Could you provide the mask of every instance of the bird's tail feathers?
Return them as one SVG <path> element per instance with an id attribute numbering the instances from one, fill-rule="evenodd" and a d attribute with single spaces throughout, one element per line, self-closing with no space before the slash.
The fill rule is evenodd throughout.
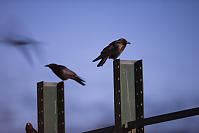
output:
<path id="1" fill-rule="evenodd" d="M 106 57 L 102 58 L 102 60 L 98 63 L 97 67 L 103 66 L 103 65 L 106 61 L 108 57 Z"/>
<path id="2" fill-rule="evenodd" d="M 95 59 L 92 61 L 94 62 L 102 58 L 102 55 L 99 56 Z"/>
<path id="3" fill-rule="evenodd" d="M 83 82 L 86 82 L 79 77 L 75 77 L 74 80 L 84 86 L 85 86 L 85 83 Z"/>

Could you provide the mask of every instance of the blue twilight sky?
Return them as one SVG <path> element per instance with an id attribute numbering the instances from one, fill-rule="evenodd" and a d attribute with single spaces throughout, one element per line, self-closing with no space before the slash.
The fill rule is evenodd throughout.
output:
<path id="1" fill-rule="evenodd" d="M 120 57 L 120 59 L 131 60 L 143 59 L 144 75 L 144 87 L 145 117 L 186 109 L 199 106 L 199 95 L 198 86 L 199 64 L 198 60 L 199 54 L 199 1 L 195 0 L 153 0 L 149 1 L 127 0 L 117 0 L 109 1 L 102 0 L 66 1 L 62 0 L 58 1 L 53 0 L 43 1 L 36 0 L 32 1 L 18 0 L 19 1 L 0 0 L 0 40 L 13 34 L 32 38 L 41 42 L 39 49 L 33 50 L 33 46 L 25 48 L 31 55 L 32 65 L 30 62 L 30 58 L 26 58 L 19 48 L 8 45 L 1 41 L 0 44 L 0 58 L 1 62 L 0 77 L 1 88 L 0 95 L 0 133 L 20 133 L 25 132 L 25 122 L 32 122 L 35 128 L 37 128 L 36 83 L 40 81 L 55 82 L 61 81 L 49 70 L 43 66 L 50 63 L 55 63 L 64 65 L 73 70 L 85 80 L 87 85 L 84 87 L 71 80 L 65 81 L 66 122 L 66 133 L 77 133 L 113 125 L 114 121 L 113 88 L 113 79 L 112 60 L 108 60 L 102 68 L 96 68 L 97 63 L 93 63 L 92 60 L 99 55 L 100 51 L 112 41 L 123 37 L 134 44 L 128 45 Z M 173 132 L 180 133 L 195 133 L 199 132 L 198 122 L 199 118 L 197 117 L 189 118 L 145 127 L 146 133 L 152 133 L 156 132 L 167 133 Z"/>

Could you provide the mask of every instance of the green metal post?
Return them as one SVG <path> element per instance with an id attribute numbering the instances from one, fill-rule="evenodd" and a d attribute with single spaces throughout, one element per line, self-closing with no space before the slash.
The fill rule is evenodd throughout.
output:
<path id="1" fill-rule="evenodd" d="M 65 124 L 64 105 L 64 82 L 57 83 L 55 82 L 41 82 L 37 83 L 37 97 L 38 115 L 38 132 L 41 133 L 65 133 Z"/>
<path id="2" fill-rule="evenodd" d="M 122 129 L 128 128 L 128 122 L 144 118 L 143 99 L 143 86 L 142 65 L 142 60 L 137 61 L 135 60 L 122 60 L 116 59 L 113 64 L 114 68 L 114 89 L 115 119 L 115 127 L 116 133 L 121 133 L 125 131 Z M 130 133 L 144 133 L 144 127 L 141 127 L 136 129 L 132 129 L 134 130 L 127 132 Z"/>

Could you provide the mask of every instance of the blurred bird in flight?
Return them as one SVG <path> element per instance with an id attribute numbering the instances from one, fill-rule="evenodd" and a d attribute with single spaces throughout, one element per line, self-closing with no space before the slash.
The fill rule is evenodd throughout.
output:
<path id="1" fill-rule="evenodd" d="M 33 58 L 32 54 L 36 55 L 34 56 L 40 56 L 37 58 L 42 59 L 40 58 L 44 56 L 41 56 L 42 53 L 41 50 L 41 44 L 44 44 L 41 42 L 37 41 L 31 37 L 33 36 L 29 31 L 28 33 L 28 29 L 25 23 L 21 20 L 20 21 L 18 16 L 13 16 L 7 20 L 4 25 L 6 25 L 1 30 L 0 42 L 6 46 L 12 46 L 16 48 L 17 48 L 26 60 L 32 65 L 33 63 Z"/>
<path id="2" fill-rule="evenodd" d="M 50 65 L 45 65 L 45 67 L 49 67 L 58 77 L 64 81 L 65 80 L 70 79 L 74 80 L 84 86 L 86 84 L 84 83 L 85 81 L 80 78 L 77 74 L 66 67 L 61 65 L 53 64 L 48 64 Z"/>
<path id="3" fill-rule="evenodd" d="M 1 42 L 2 42 L 8 46 L 13 46 L 17 48 L 27 60 L 30 64 L 33 64 L 33 58 L 31 54 L 31 51 L 34 51 L 36 55 L 39 55 L 40 51 L 41 42 L 35 40 L 27 37 L 21 36 L 8 36 L 10 37 L 6 37 L 2 39 L 1 38 Z"/>
<path id="4" fill-rule="evenodd" d="M 103 65 L 109 57 L 109 59 L 114 59 L 114 60 L 118 58 L 125 48 L 127 44 L 132 44 L 125 39 L 123 38 L 119 38 L 121 39 L 112 42 L 106 47 L 102 50 L 100 55 L 95 59 L 92 61 L 94 62 L 101 59 L 102 60 L 98 63 L 97 67 L 103 66 Z"/>

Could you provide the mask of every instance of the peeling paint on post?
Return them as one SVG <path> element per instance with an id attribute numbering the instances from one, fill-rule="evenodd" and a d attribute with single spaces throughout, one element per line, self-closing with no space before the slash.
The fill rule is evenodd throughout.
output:
<path id="1" fill-rule="evenodd" d="M 114 70 L 114 86 L 115 116 L 115 125 L 116 133 L 120 133 L 124 130 L 121 130 L 128 127 L 128 122 L 143 118 L 144 117 L 143 102 L 143 85 L 142 66 L 142 62 L 140 59 L 139 61 L 133 60 L 122 60 L 116 59 L 113 64 Z M 144 129 L 145 128 L 141 127 L 134 130 L 128 132 L 130 133 L 144 133 Z"/>
<path id="2" fill-rule="evenodd" d="M 37 97 L 38 115 L 38 132 L 41 133 L 65 133 L 65 126 L 64 99 L 64 82 L 57 83 L 55 82 L 41 82 L 37 83 Z"/>

